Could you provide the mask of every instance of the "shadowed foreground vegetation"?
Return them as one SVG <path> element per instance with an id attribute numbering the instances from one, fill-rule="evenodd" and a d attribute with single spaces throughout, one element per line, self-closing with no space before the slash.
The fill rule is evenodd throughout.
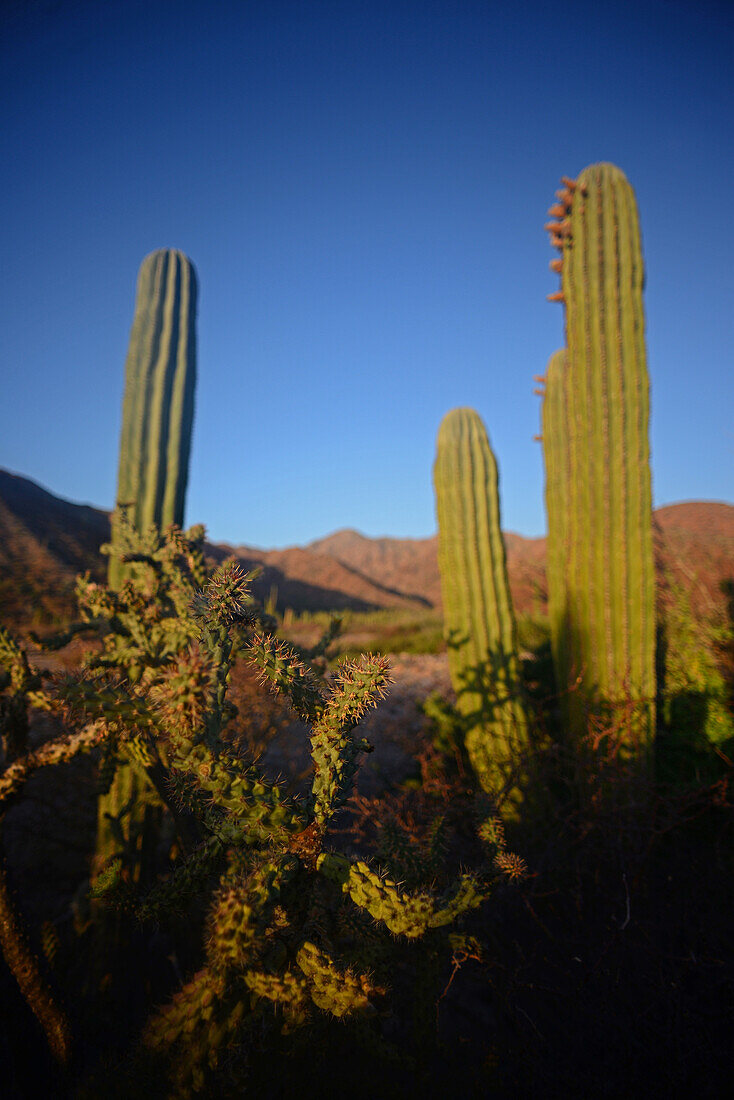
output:
<path id="1" fill-rule="evenodd" d="M 469 869 L 484 902 L 466 910 L 459 927 L 403 940 L 366 910 L 362 921 L 329 900 L 329 878 L 296 919 L 311 942 L 368 965 L 363 995 L 371 1011 L 338 1016 L 313 1001 L 310 1017 L 286 1027 L 285 1002 L 258 999 L 257 1028 L 224 1038 L 213 1078 L 205 1074 L 202 1095 L 270 1094 L 396 1096 L 418 1086 L 427 1094 L 586 1096 L 720 1094 L 732 1069 L 730 1034 L 734 987 L 730 932 L 734 846 L 730 800 L 731 744 L 706 736 L 710 712 L 731 702 L 732 624 L 687 619 L 686 636 L 695 638 L 708 674 L 660 699 L 655 776 L 632 775 L 615 756 L 614 730 L 593 731 L 599 766 L 579 790 L 578 760 L 565 748 L 557 688 L 554 684 L 547 621 L 525 617 L 519 624 L 524 684 L 532 717 L 534 778 L 521 820 L 502 826 L 474 781 L 463 744 L 464 725 L 447 688 L 430 699 L 413 750 L 413 774 L 367 798 L 357 791 L 335 815 L 330 831 L 332 858 L 380 868 L 405 896 L 451 897 L 452 885 Z M 212 897 L 224 903 L 215 860 L 172 907 L 149 908 L 185 855 L 174 824 L 182 803 L 175 802 L 156 819 L 157 850 L 146 855 L 142 837 L 120 837 L 123 860 L 108 883 L 94 863 L 100 748 L 34 774 L 25 791 L 34 813 L 19 821 L 20 799 L 5 817 L 6 893 L 43 984 L 64 1022 L 68 1052 L 63 1069 L 49 1052 L 47 1037 L 7 970 L 2 985 L 7 1020 L 2 1051 L 11 1095 L 111 1096 L 187 1094 L 180 1056 L 139 1044 L 171 1010 L 162 1009 L 211 958 Z M 292 702 L 268 692 L 238 658 L 227 695 L 239 709 L 221 733 L 235 760 L 266 752 L 274 736 L 295 728 Z M 73 694 L 90 679 L 66 678 L 64 667 L 78 668 L 80 650 L 101 651 L 91 636 L 47 655 L 56 672 L 41 676 L 45 693 L 65 700 L 59 712 L 31 710 L 31 737 L 40 752 L 85 723 Z M 437 624 L 392 612 L 353 618 L 347 627 L 399 653 L 405 635 L 430 651 Z M 291 618 L 269 626 L 294 638 L 306 627 L 325 628 L 326 655 L 310 640 L 311 660 L 328 680 L 339 666 L 333 654 L 341 642 L 326 622 Z M 284 798 L 304 780 L 295 774 L 282 785 Z M 43 807 L 54 813 L 44 826 Z M 48 860 L 57 851 L 59 870 Z"/>

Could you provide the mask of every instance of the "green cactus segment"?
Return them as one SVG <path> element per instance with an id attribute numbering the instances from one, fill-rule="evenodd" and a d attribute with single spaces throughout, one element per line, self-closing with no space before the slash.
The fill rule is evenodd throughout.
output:
<path id="1" fill-rule="evenodd" d="M 348 799 L 358 768 L 362 753 L 372 752 L 372 746 L 363 738 L 353 736 L 354 728 L 367 710 L 375 706 L 379 698 L 383 697 L 390 682 L 389 663 L 386 658 L 375 655 L 365 655 L 358 661 L 343 663 L 321 714 L 312 727 L 311 747 L 314 770 L 312 796 L 314 816 L 321 827 L 325 827 L 332 816 Z"/>
<path id="2" fill-rule="evenodd" d="M 311 1014 L 312 997 L 310 996 L 308 983 L 304 976 L 288 969 L 278 974 L 252 969 L 243 974 L 243 980 L 251 994 L 253 1011 L 260 1001 L 271 1002 L 278 1012 L 281 1034 L 287 1034 L 307 1023 Z"/>
<path id="3" fill-rule="evenodd" d="M 565 195 L 566 216 L 553 237 L 561 251 L 562 297 L 565 303 L 567 353 L 565 403 L 566 452 L 569 472 L 563 543 L 567 600 L 563 672 L 566 683 L 580 683 L 570 706 L 578 733 L 594 710 L 607 719 L 624 703 L 627 710 L 623 740 L 626 753 L 647 755 L 654 735 L 655 637 L 651 481 L 649 455 L 649 384 L 646 361 L 642 292 L 644 275 L 636 197 L 623 173 L 611 164 L 598 164 L 585 169 Z"/>
<path id="4" fill-rule="evenodd" d="M 174 1049 L 176 1054 L 171 1074 L 171 1090 L 167 1095 L 186 1096 L 207 1092 L 211 1096 L 211 1075 L 216 1073 L 220 1058 L 225 1059 L 241 1028 L 246 1009 L 245 1002 L 242 997 L 228 988 L 225 976 L 205 966 L 175 993 L 171 1003 L 160 1010 L 149 1022 L 143 1034 L 143 1045 L 153 1053 L 166 1053 Z"/>
<path id="5" fill-rule="evenodd" d="M 144 258 L 138 277 L 136 304 L 126 364 L 126 374 L 118 476 L 117 504 L 127 507 L 135 527 L 141 531 L 154 524 L 160 530 L 174 522 L 182 526 L 193 419 L 196 372 L 196 347 L 195 326 L 197 283 L 193 264 L 177 250 L 159 250 Z M 110 561 L 110 585 L 119 587 L 123 572 L 114 558 Z"/>
<path id="6" fill-rule="evenodd" d="M 438 550 L 444 610 L 444 628 L 448 644 L 451 675 L 461 713 L 467 718 L 466 748 L 483 788 L 496 795 L 517 793 L 516 782 L 528 737 L 516 643 L 516 628 L 507 575 L 505 545 L 501 534 L 497 467 L 482 420 L 472 409 L 460 408 L 448 413 L 439 428 L 434 476 L 439 530 Z"/>
<path id="7" fill-rule="evenodd" d="M 211 931 L 208 947 L 211 966 L 223 972 L 231 968 L 242 969 L 258 956 L 265 929 L 269 922 L 273 906 L 277 903 L 283 888 L 298 870 L 298 861 L 293 857 L 286 856 L 266 861 L 245 879 L 228 877 L 223 879 L 210 920 Z"/>
<path id="8" fill-rule="evenodd" d="M 379 875 L 362 861 L 351 863 L 347 857 L 334 853 L 322 853 L 317 859 L 317 870 L 328 879 L 340 885 L 355 905 L 365 910 L 376 920 L 384 923 L 392 933 L 412 939 L 421 937 L 429 930 L 452 923 L 467 911 L 478 907 L 485 897 L 475 879 L 468 875 L 461 875 L 455 894 L 441 905 L 427 893 L 410 893 L 399 890 L 395 882 Z"/>
<path id="9" fill-rule="evenodd" d="M 211 875 L 223 851 L 222 845 L 217 837 L 210 837 L 194 850 L 187 861 L 178 865 L 173 871 L 168 879 L 158 883 L 151 889 L 138 908 L 138 918 L 141 922 L 158 921 L 167 914 L 180 913 L 193 898 L 204 889 L 207 880 Z"/>
<path id="10" fill-rule="evenodd" d="M 375 1011 L 368 996 L 384 991 L 371 982 L 367 975 L 355 974 L 352 970 L 339 968 L 327 954 L 309 941 L 304 941 L 297 954 L 297 964 L 309 982 L 311 999 L 315 1005 L 323 1011 L 339 1018 L 355 1013 L 371 1014 Z"/>

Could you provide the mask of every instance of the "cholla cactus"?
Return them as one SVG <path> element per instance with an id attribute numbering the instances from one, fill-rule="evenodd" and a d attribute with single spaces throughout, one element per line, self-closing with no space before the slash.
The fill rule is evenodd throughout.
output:
<path id="1" fill-rule="evenodd" d="M 113 708 L 135 707 L 134 697 L 118 681 L 136 685 L 144 679 L 151 685 L 157 671 L 196 637 L 198 628 L 189 608 L 196 586 L 204 583 L 206 575 L 203 553 L 203 527 L 195 527 L 185 534 L 173 526 L 165 539 L 153 525 L 139 533 L 124 510 L 114 515 L 115 540 L 101 549 L 114 561 L 123 562 L 129 579 L 116 590 L 90 581 L 86 576 L 77 580 L 77 597 L 83 622 L 103 631 L 103 652 L 88 664 L 96 672 L 114 671 L 116 680 L 110 684 L 97 679 L 86 686 L 87 693 L 96 693 L 100 707 L 107 691 Z M 144 827 L 146 807 L 161 807 L 162 801 L 150 778 L 151 754 L 143 733 L 125 742 L 112 736 L 104 749 L 105 764 L 99 802 L 96 870 L 100 870 L 125 849 L 127 859 L 136 860 L 137 839 Z"/>
<path id="2" fill-rule="evenodd" d="M 118 593 L 83 579 L 78 588 L 87 627 L 102 627 L 103 648 L 81 676 L 57 678 L 53 691 L 37 694 L 38 703 L 62 710 L 73 727 L 73 752 L 101 743 L 103 754 L 132 757 L 175 817 L 181 856 L 169 875 L 146 892 L 123 859 L 111 860 L 93 888 L 102 903 L 123 905 L 143 923 L 182 913 L 191 899 L 209 898 L 203 933 L 205 964 L 147 1024 L 141 1049 L 169 1064 L 172 1095 L 207 1089 L 226 1051 L 228 1065 L 247 1047 L 247 1035 L 271 1022 L 284 1033 L 312 1019 L 375 1016 L 375 1000 L 385 994 L 385 984 L 370 973 L 353 935 L 343 943 L 344 911 L 360 914 L 390 936 L 416 940 L 433 935 L 481 902 L 486 891 L 468 874 L 441 899 L 428 890 L 407 892 L 367 863 L 328 850 L 328 829 L 349 795 L 360 756 L 371 749 L 359 732 L 359 718 L 377 703 L 390 682 L 387 661 L 374 655 L 343 664 L 331 681 L 312 669 L 290 646 L 267 633 L 249 595 L 248 577 L 234 562 L 224 563 L 204 585 L 200 532 L 142 536 L 127 528 L 127 559 L 135 569 Z M 311 731 L 313 782 L 310 797 L 301 803 L 235 751 L 221 733 L 236 714 L 226 698 L 230 673 L 238 656 L 252 663 L 272 689 L 284 694 Z M 15 793 L 27 774 L 19 761 L 7 792 Z"/>

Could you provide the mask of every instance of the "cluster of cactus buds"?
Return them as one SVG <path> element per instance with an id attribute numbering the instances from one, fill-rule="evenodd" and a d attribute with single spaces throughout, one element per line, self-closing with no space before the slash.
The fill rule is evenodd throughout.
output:
<path id="1" fill-rule="evenodd" d="M 549 232 L 551 245 L 562 253 L 572 242 L 572 223 L 571 216 L 573 200 L 577 190 L 584 194 L 584 183 L 562 176 L 561 181 L 564 186 L 561 190 L 556 191 L 557 202 L 549 208 L 548 215 L 555 220 L 545 224 L 544 229 Z M 561 274 L 563 269 L 563 261 L 561 257 L 550 261 L 550 269 L 557 274 Z M 547 300 L 554 302 L 565 302 L 563 290 L 547 295 Z"/>

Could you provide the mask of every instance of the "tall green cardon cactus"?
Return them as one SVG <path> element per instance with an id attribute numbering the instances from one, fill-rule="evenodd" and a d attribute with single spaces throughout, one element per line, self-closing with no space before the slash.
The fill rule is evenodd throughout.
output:
<path id="1" fill-rule="evenodd" d="M 507 577 L 505 545 L 501 534 L 497 466 L 481 418 L 470 408 L 456 408 L 444 417 L 438 435 L 434 476 L 439 532 L 438 544 L 445 627 L 452 680 L 457 696 L 458 706 L 467 723 L 466 744 L 471 763 L 484 789 L 517 803 L 528 737 L 516 641 L 516 627 Z"/>
<path id="2" fill-rule="evenodd" d="M 196 273 L 189 259 L 178 250 L 162 249 L 149 254 L 142 262 L 138 276 L 136 304 L 127 357 L 118 476 L 117 505 L 127 507 L 129 519 L 140 532 L 152 525 L 162 529 L 174 522 L 182 527 L 192 431 L 196 374 L 196 345 L 195 324 L 197 293 Z M 117 589 L 124 575 L 118 558 L 110 557 L 109 584 Z"/>
<path id="3" fill-rule="evenodd" d="M 146 256 L 139 269 L 134 316 L 126 362 L 116 508 L 125 510 L 127 523 L 142 534 L 154 526 L 160 531 L 173 523 L 182 526 L 183 522 L 193 418 L 196 371 L 196 333 L 197 278 L 191 261 L 179 250 L 161 249 Z M 97 862 L 103 864 L 118 850 L 122 836 L 131 851 L 143 843 L 142 832 L 147 804 L 160 805 L 142 767 L 135 760 L 120 760 L 109 790 L 99 798 Z M 113 553 L 109 565 L 109 584 L 112 589 L 120 589 L 129 568 Z M 113 516 L 112 541 L 119 551 L 125 540 L 119 511 Z"/>
<path id="4" fill-rule="evenodd" d="M 549 598 L 553 647 L 560 688 L 566 690 L 566 716 L 573 736 L 616 728 L 620 754 L 644 762 L 650 754 L 654 736 L 655 666 L 655 590 L 649 445 L 649 384 L 646 360 L 642 293 L 644 274 L 638 214 L 634 194 L 623 172 L 609 163 L 588 166 L 575 181 L 564 178 L 564 187 L 550 213 L 556 220 L 546 227 L 562 256 L 550 266 L 561 274 L 562 291 L 549 297 L 564 302 L 567 349 L 551 360 L 544 403 L 544 441 L 549 538 Z"/>

